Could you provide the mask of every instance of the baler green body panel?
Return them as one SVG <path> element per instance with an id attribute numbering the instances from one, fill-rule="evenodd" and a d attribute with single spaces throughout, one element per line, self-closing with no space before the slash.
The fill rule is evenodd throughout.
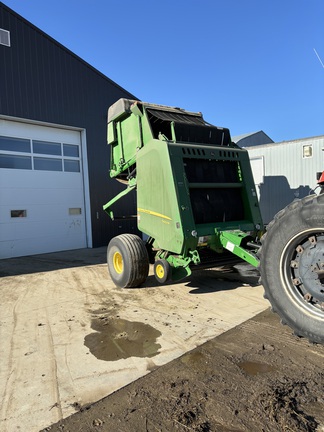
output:
<path id="1" fill-rule="evenodd" d="M 200 263 L 200 251 L 208 249 L 219 254 L 225 248 L 256 266 L 259 263 L 252 252 L 247 251 L 247 244 L 255 239 L 257 231 L 262 229 L 262 221 L 256 194 L 248 153 L 231 142 L 228 129 L 216 127 L 205 122 L 200 113 L 192 113 L 184 110 L 122 99 L 110 108 L 108 114 L 108 142 L 111 146 L 111 163 L 110 176 L 127 183 L 127 190 L 119 195 L 123 196 L 135 186 L 137 191 L 137 214 L 139 230 L 148 235 L 151 245 L 157 256 L 165 258 L 174 267 L 186 267 L 189 275 L 189 265 Z M 113 217 L 111 205 L 120 197 L 116 197 L 103 207 Z"/>
<path id="2" fill-rule="evenodd" d="M 138 153 L 136 167 L 137 165 L 137 199 L 138 229 L 155 239 L 156 247 L 159 249 L 167 250 L 173 253 L 181 254 L 183 249 L 184 239 L 178 202 L 177 192 L 174 179 L 168 146 L 158 140 L 152 140 L 151 144 L 146 146 Z"/>

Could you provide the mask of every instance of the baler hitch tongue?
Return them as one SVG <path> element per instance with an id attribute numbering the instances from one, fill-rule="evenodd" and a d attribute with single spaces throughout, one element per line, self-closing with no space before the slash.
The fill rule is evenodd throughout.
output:
<path id="1" fill-rule="evenodd" d="M 224 231 L 220 233 L 220 240 L 224 248 L 232 253 L 255 267 L 259 267 L 259 260 L 256 255 L 256 251 L 259 249 L 259 245 L 250 241 L 251 237 L 243 232 L 239 231 Z M 253 250 L 248 250 L 247 247 L 248 247 Z M 245 243 L 245 247 L 243 247 L 243 243 Z"/>

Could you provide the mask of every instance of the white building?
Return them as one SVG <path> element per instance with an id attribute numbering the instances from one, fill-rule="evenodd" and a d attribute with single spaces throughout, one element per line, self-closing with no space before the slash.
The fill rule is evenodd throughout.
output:
<path id="1" fill-rule="evenodd" d="M 294 200 L 302 198 L 309 194 L 313 193 L 317 183 L 317 173 L 324 171 L 324 135 L 319 136 L 275 143 L 258 145 L 250 144 L 245 138 L 244 142 L 237 140 L 237 144 L 247 149 L 250 156 L 251 164 L 261 209 L 263 220 L 265 224 L 269 223 L 277 212 Z"/>

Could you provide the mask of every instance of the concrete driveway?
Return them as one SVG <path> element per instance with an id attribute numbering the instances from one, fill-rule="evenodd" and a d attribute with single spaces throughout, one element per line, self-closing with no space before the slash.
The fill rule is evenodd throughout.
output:
<path id="1" fill-rule="evenodd" d="M 83 406 L 98 400 L 210 339 L 234 327 L 269 307 L 269 303 L 263 299 L 263 288 L 257 285 L 257 275 L 250 271 L 244 278 L 237 273 L 212 270 L 198 271 L 180 283 L 161 286 L 157 284 L 151 272 L 145 286 L 135 289 L 119 289 L 114 286 L 107 272 L 105 248 L 62 252 L 0 261 L 0 344 L 1 348 L 0 379 L 1 410 L 0 415 L 0 431 L 7 432 L 26 430 L 34 432 L 70 415 Z"/>

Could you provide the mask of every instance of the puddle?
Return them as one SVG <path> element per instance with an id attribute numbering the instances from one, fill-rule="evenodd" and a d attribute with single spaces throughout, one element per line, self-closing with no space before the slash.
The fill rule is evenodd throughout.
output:
<path id="1" fill-rule="evenodd" d="M 265 373 L 270 372 L 274 370 L 274 367 L 264 363 L 254 362 L 248 361 L 245 361 L 238 363 L 238 365 L 243 371 L 249 375 L 253 376 L 261 373 Z"/>
<path id="2" fill-rule="evenodd" d="M 84 340 L 84 345 L 88 347 L 91 353 L 99 360 L 114 361 L 131 357 L 153 357 L 158 354 L 161 345 L 156 342 L 157 338 L 161 336 L 161 332 L 155 329 L 150 325 L 139 322 L 133 322 L 122 319 L 93 319 L 91 327 L 95 332 L 86 336 Z"/>
<path id="3" fill-rule="evenodd" d="M 186 354 L 180 358 L 180 361 L 185 364 L 192 366 L 199 365 L 197 366 L 202 366 L 203 363 L 206 363 L 206 358 L 204 354 L 199 351 L 194 351 L 187 354 Z"/>

